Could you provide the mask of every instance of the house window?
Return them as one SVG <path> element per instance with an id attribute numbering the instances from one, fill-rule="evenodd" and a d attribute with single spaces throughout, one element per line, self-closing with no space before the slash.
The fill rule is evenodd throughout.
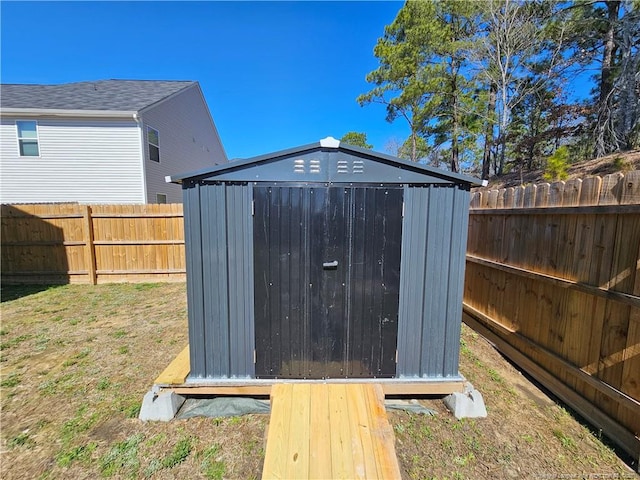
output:
<path id="1" fill-rule="evenodd" d="M 167 202 L 167 195 L 165 194 L 156 193 L 156 203 L 161 204 L 166 204 Z"/>
<path id="2" fill-rule="evenodd" d="M 17 121 L 16 124 L 20 156 L 39 156 L 39 152 L 37 128 L 37 121 Z"/>
<path id="3" fill-rule="evenodd" d="M 147 135 L 149 156 L 149 160 L 160 163 L 159 144 L 159 135 L 158 131 L 150 127 L 147 127 Z"/>

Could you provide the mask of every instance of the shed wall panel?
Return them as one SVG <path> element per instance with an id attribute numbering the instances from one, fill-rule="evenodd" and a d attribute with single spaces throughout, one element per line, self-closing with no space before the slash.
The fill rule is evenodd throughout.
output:
<path id="1" fill-rule="evenodd" d="M 464 279 L 464 250 L 466 243 L 468 192 L 459 188 L 445 188 L 431 185 L 426 187 L 406 187 L 405 192 L 405 215 L 403 223 L 403 241 L 401 267 L 398 345 L 398 377 L 458 377 L 458 355 L 462 300 L 462 286 Z"/>
<path id="2" fill-rule="evenodd" d="M 251 377 L 255 376 L 253 356 L 255 345 L 254 322 L 254 289 L 253 279 L 254 275 L 253 250 L 252 187 L 244 186 L 226 186 L 226 198 L 227 220 L 236 219 L 229 222 L 227 230 L 227 257 L 228 265 L 230 330 L 229 334 L 230 342 L 230 375 L 240 377 Z"/>
<path id="3" fill-rule="evenodd" d="M 202 248 L 201 217 L 200 185 L 197 184 L 183 190 L 186 267 L 188 318 L 189 328 L 188 328 L 190 351 L 190 378 L 204 378 L 206 374 L 205 362 L 206 350 L 205 352 L 204 332 L 205 328 L 204 301 Z"/>
<path id="4" fill-rule="evenodd" d="M 254 377 L 253 351 L 255 342 L 253 320 L 253 264 L 251 203 L 252 199 L 251 189 L 244 185 L 202 185 L 197 184 L 184 189 L 185 217 L 185 235 L 187 239 L 187 275 L 191 374 L 189 378 L 193 380 L 212 378 Z"/>

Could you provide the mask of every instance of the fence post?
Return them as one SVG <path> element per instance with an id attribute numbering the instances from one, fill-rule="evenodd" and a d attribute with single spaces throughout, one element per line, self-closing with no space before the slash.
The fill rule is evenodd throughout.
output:
<path id="1" fill-rule="evenodd" d="M 91 206 L 86 205 L 83 212 L 85 245 L 86 245 L 85 256 L 85 261 L 87 265 L 89 280 L 92 285 L 96 285 L 97 283 L 96 267 L 95 250 L 94 239 L 93 224 L 91 214 Z"/>

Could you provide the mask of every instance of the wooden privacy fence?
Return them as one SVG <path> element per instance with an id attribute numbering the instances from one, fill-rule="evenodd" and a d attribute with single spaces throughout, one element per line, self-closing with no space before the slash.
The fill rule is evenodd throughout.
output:
<path id="1" fill-rule="evenodd" d="M 633 171 L 624 176 L 620 174 L 547 184 L 476 193 L 472 196 L 464 300 L 464 319 L 470 326 L 491 339 L 504 353 L 637 459 L 640 455 L 640 207 L 640 171 Z"/>
<path id="2" fill-rule="evenodd" d="M 2 205 L 1 233 L 2 237 L 1 265 L 2 281 L 6 283 L 88 283 L 170 281 L 185 281 L 184 231 L 181 204 L 124 205 L 39 204 L 35 205 Z"/>

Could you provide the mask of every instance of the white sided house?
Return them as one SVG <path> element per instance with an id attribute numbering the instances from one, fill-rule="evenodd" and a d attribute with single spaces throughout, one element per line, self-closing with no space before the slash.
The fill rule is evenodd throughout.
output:
<path id="1" fill-rule="evenodd" d="M 209 168 L 228 161 L 198 81 L 178 81 L 104 80 L 53 85 L 6 84 L 0 86 L 0 203 L 68 202 L 121 204 L 128 203 L 182 203 L 181 186 L 165 183 L 165 177 L 181 172 Z"/>

